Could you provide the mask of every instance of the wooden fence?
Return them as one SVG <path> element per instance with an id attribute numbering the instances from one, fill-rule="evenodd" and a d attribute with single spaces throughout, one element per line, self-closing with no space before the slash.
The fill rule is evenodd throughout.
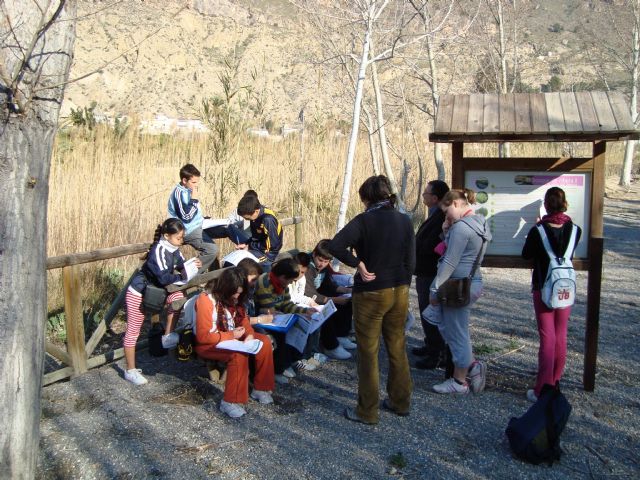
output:
<path id="1" fill-rule="evenodd" d="M 47 270 L 62 268 L 62 273 L 66 335 L 66 350 L 48 341 L 44 344 L 46 352 L 67 366 L 44 375 L 43 386 L 60 380 L 80 375 L 93 368 L 124 357 L 124 349 L 120 348 L 98 355 L 92 355 L 108 329 L 111 322 L 123 306 L 128 285 L 137 272 L 137 268 L 119 293 L 87 342 L 85 344 L 85 336 L 82 301 L 83 295 L 81 280 L 81 265 L 98 261 L 145 253 L 150 245 L 146 243 L 139 243 L 101 249 L 89 252 L 69 254 L 47 258 Z M 205 283 L 218 275 L 220 271 L 213 271 L 198 276 L 179 289 L 183 290 Z M 295 248 L 300 249 L 301 237 L 298 225 L 304 220 L 300 217 L 281 219 L 282 226 L 296 225 Z M 146 338 L 138 342 L 137 347 L 146 346 Z"/>

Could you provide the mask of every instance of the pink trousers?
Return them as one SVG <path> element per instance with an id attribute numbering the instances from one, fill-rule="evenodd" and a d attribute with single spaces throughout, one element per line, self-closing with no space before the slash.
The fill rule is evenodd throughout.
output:
<path id="1" fill-rule="evenodd" d="M 533 302 L 540 339 L 538 358 L 538 371 L 536 383 L 534 389 L 535 394 L 539 395 L 544 384 L 554 385 L 561 377 L 566 363 L 567 347 L 567 327 L 571 311 L 571 307 L 559 309 L 550 309 L 543 302 L 541 298 L 541 292 L 533 290 Z"/>

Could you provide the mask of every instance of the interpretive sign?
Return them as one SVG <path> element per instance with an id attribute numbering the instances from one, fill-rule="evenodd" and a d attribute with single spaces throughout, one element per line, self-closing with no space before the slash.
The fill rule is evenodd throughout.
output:
<path id="1" fill-rule="evenodd" d="M 568 173 L 543 171 L 536 172 L 528 171 L 478 171 L 470 170 L 465 172 L 465 186 L 477 192 L 477 202 L 473 209 L 486 217 L 490 226 L 493 238 L 487 249 L 487 255 L 520 255 L 527 234 L 536 221 L 546 213 L 543 204 L 545 192 L 552 186 L 558 186 L 564 190 L 569 204 L 567 213 L 583 231 L 581 240 L 575 252 L 576 258 L 587 258 L 591 196 L 591 173 L 579 172 Z"/>

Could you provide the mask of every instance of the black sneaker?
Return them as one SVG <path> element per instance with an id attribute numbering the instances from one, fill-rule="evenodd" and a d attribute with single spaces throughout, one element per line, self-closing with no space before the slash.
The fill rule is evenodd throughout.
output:
<path id="1" fill-rule="evenodd" d="M 415 363 L 415 367 L 419 369 L 432 370 L 438 368 L 441 364 L 441 359 L 440 355 L 432 356 L 431 355 L 419 360 Z"/>
<path id="2" fill-rule="evenodd" d="M 413 355 L 420 356 L 425 356 L 429 354 L 430 353 L 428 348 L 425 346 L 421 346 L 423 347 L 412 348 L 411 352 Z"/>

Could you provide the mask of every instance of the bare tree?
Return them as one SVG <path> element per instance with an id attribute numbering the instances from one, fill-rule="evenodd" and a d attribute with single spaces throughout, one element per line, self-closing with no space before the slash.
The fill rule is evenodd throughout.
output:
<path id="1" fill-rule="evenodd" d="M 44 360 L 44 327 L 46 320 L 46 245 L 48 188 L 51 152 L 58 123 L 59 111 L 70 68 L 75 37 L 76 1 L 6 0 L 0 3 L 0 201 L 3 206 L 0 210 L 0 220 L 3 230 L 0 242 L 0 327 L 1 374 L 0 407 L 3 413 L 0 422 L 0 478 L 34 478 L 39 438 L 40 397 Z"/>

